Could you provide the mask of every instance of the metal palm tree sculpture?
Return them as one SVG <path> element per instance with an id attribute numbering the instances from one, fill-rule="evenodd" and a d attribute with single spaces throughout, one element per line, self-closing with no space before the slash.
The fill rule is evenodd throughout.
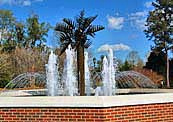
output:
<path id="1" fill-rule="evenodd" d="M 104 29 L 104 27 L 99 25 L 92 25 L 92 22 L 97 18 L 97 14 L 96 16 L 89 17 L 85 17 L 84 11 L 81 11 L 79 16 L 74 21 L 70 19 L 65 18 L 63 19 L 63 23 L 58 23 L 55 28 L 55 31 L 60 32 L 61 53 L 62 54 L 67 48 L 70 43 L 75 50 L 76 48 L 77 54 L 77 61 L 78 79 L 79 87 L 80 91 L 80 95 L 83 96 L 85 95 L 85 76 L 84 57 L 84 49 L 89 47 L 91 44 L 91 42 L 89 38 L 88 38 L 89 36 L 93 37 L 95 36 L 95 32 L 97 32 Z"/>

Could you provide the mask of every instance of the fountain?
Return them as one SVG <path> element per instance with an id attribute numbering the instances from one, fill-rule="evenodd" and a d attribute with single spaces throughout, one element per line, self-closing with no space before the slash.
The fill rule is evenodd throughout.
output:
<path id="1" fill-rule="evenodd" d="M 144 75 L 134 71 L 122 71 L 124 72 L 120 72 L 116 73 L 115 78 L 115 79 L 117 82 L 118 89 L 119 88 L 144 88 L 157 89 L 158 87 L 158 85 L 156 84 L 150 79 Z"/>
<path id="2" fill-rule="evenodd" d="M 154 92 L 153 89 L 120 89 L 116 90 L 116 81 L 119 88 L 124 88 L 128 87 L 133 88 L 140 87 L 138 88 L 147 87 L 157 88 L 153 82 L 148 78 L 141 74 L 133 71 L 129 71 L 119 72 L 115 74 L 117 67 L 117 63 L 113 58 L 113 50 L 111 49 L 108 50 L 108 56 L 103 58 L 103 68 L 100 74 L 102 81 L 103 85 L 96 88 L 95 95 L 96 97 L 91 97 L 91 89 L 90 72 L 88 64 L 88 54 L 89 53 L 85 52 L 85 84 L 86 96 L 70 97 L 78 95 L 78 86 L 75 74 L 75 67 L 74 67 L 76 56 L 74 51 L 69 44 L 66 52 L 66 58 L 65 62 L 63 75 L 62 80 L 59 80 L 58 63 L 57 56 L 51 51 L 48 62 L 46 66 L 46 79 L 44 74 L 34 73 L 35 72 L 21 74 L 8 83 L 5 88 L 19 88 L 32 85 L 32 79 L 34 79 L 36 84 L 40 85 L 47 82 L 48 94 L 50 96 L 57 96 L 55 97 L 45 97 L 41 96 L 42 93 L 46 93 L 47 89 L 40 90 L 40 89 L 8 91 L 1 92 L 0 96 L 24 96 L 22 97 L 7 97 L 1 98 L 0 107 L 0 111 L 2 111 L 2 114 L 7 114 L 7 111 L 9 116 L 0 116 L 0 120 L 15 120 L 16 116 L 10 116 L 14 114 L 13 110 L 14 111 L 18 111 L 20 108 L 20 111 L 24 112 L 23 116 L 17 116 L 20 121 L 22 119 L 43 121 L 45 120 L 52 121 L 61 121 L 65 120 L 84 121 L 110 121 L 119 120 L 124 121 L 124 117 L 123 119 L 122 116 L 127 116 L 127 113 L 133 113 L 140 116 L 128 116 L 129 120 L 133 121 L 146 119 L 144 120 L 154 121 L 147 113 L 143 115 L 147 118 L 138 118 L 141 116 L 139 112 L 135 110 L 140 107 L 142 111 L 152 111 L 152 113 L 159 113 L 158 116 L 164 112 L 167 112 L 170 116 L 164 116 L 160 119 L 159 117 L 154 118 L 154 120 L 162 121 L 172 120 L 171 111 L 173 110 L 170 110 L 173 102 L 172 93 L 162 93 L 163 92 L 172 92 L 171 89 L 156 89 Z M 125 112 L 114 113 L 115 109 L 120 110 L 130 110 L 124 113 Z M 122 96 L 120 90 L 124 90 L 123 94 L 130 94 Z M 130 95 L 134 93 L 143 93 L 140 95 Z M 159 105 L 159 110 L 154 110 L 149 108 L 157 108 Z M 60 114 L 63 116 L 56 116 L 55 111 Z M 84 113 L 81 120 L 81 111 Z M 38 118 L 38 112 L 39 110 L 41 114 Z M 79 115 L 80 117 L 76 119 L 75 115 Z M 163 94 L 150 94 L 152 93 L 161 93 Z M 95 116 L 99 111 L 99 115 L 95 117 Z M 119 95 L 113 96 L 117 93 L 121 95 Z M 92 118 L 88 118 L 88 116 L 93 116 Z M 147 94 L 142 95 L 144 93 L 151 93 Z M 61 95 L 64 96 L 57 97 Z M 130 107 L 131 109 L 127 109 Z M 165 107 L 167 107 L 165 111 Z M 111 113 L 111 117 L 109 116 Z M 31 97 L 36 96 L 38 97 Z"/>
<path id="3" fill-rule="evenodd" d="M 109 60 L 109 71 L 108 69 L 109 75 L 109 84 L 110 82 L 109 86 L 110 84 L 109 88 L 109 92 L 108 96 L 116 95 L 115 94 L 116 87 L 115 76 L 115 69 L 114 64 L 113 60 L 114 62 L 113 55 L 113 51 L 110 47 L 109 52 L 109 56 L 108 54 Z"/>
<path id="4" fill-rule="evenodd" d="M 90 79 L 91 81 L 90 77 L 90 73 L 88 63 L 88 52 L 85 52 L 85 91 L 87 96 L 90 96 L 91 94 L 91 84 Z"/>
<path id="5" fill-rule="evenodd" d="M 47 83 L 48 95 L 51 96 L 56 96 L 58 92 L 58 89 L 60 84 L 58 84 L 58 68 L 57 61 L 57 57 L 53 52 L 52 50 L 49 56 L 48 64 L 46 64 L 46 77 Z"/>
<path id="6" fill-rule="evenodd" d="M 47 66 L 47 81 L 48 91 L 48 95 L 53 96 L 54 96 L 61 93 L 59 93 L 60 89 L 62 83 L 63 85 L 63 93 L 60 94 L 62 95 L 73 96 L 78 95 L 78 86 L 75 74 L 74 73 L 74 64 L 75 54 L 74 49 L 72 49 L 71 45 L 69 45 L 65 52 L 66 52 L 66 58 L 64 68 L 62 81 L 58 80 L 58 76 L 57 61 L 56 63 L 57 58 L 53 52 L 52 50 L 51 52 Z M 101 87 L 96 88 L 96 92 L 95 95 L 98 96 L 102 95 L 106 96 L 110 96 L 115 95 L 115 70 L 113 60 L 113 50 L 110 48 L 108 52 L 109 52 L 108 59 L 105 57 L 104 56 L 103 65 L 103 72 L 102 70 L 103 78 L 103 86 Z M 88 63 L 88 52 L 85 52 L 85 92 L 87 96 L 90 96 L 91 94 L 91 90 L 90 73 Z"/>
<path id="7" fill-rule="evenodd" d="M 75 61 L 75 53 L 73 49 L 72 50 L 70 45 L 66 51 L 67 54 L 64 67 L 62 78 L 59 77 L 57 57 L 52 50 L 49 57 L 48 63 L 46 66 L 46 70 L 47 76 L 43 73 L 31 72 L 24 73 L 17 76 L 7 84 L 4 88 L 3 92 L 0 93 L 1 96 L 10 96 L 9 92 L 6 91 L 11 90 L 10 93 L 14 90 L 18 90 L 18 89 L 30 94 L 30 95 L 37 96 L 41 95 L 42 96 L 47 94 L 47 91 L 49 96 L 75 96 L 79 94 L 77 85 L 78 86 L 75 74 L 75 69 L 74 65 Z M 118 88 L 150 88 L 154 89 L 158 88 L 157 84 L 156 84 L 148 78 L 145 76 L 139 73 L 132 71 L 117 72 L 116 70 L 117 64 L 113 58 L 113 53 L 110 49 L 110 51 L 108 51 L 109 55 L 104 57 L 103 62 L 103 69 L 101 73 L 95 72 L 91 72 L 90 74 L 88 63 L 88 54 L 89 53 L 85 52 L 85 81 L 86 87 L 85 85 L 86 94 L 87 96 L 91 96 L 94 92 L 91 85 L 90 76 L 91 74 L 91 79 L 92 81 L 96 81 L 102 83 L 102 86 L 100 86 L 95 89 L 95 96 L 106 96 L 115 95 L 115 91 L 118 94 L 124 93 L 124 91 L 120 91 L 120 89 L 116 90 L 116 89 L 115 85 L 110 86 L 112 85 L 110 84 L 116 84 Z M 17 96 L 21 94 L 16 93 L 14 94 L 10 94 L 13 96 Z M 33 80 L 36 87 L 29 87 L 33 85 Z M 113 78 L 115 74 L 115 76 L 115 81 L 112 81 Z M 140 93 L 137 91 L 133 91 L 133 93 Z M 46 83 L 47 85 L 47 89 L 45 89 Z M 147 92 L 151 92 L 153 91 L 148 90 L 147 91 Z M 114 71 L 113 70 L 115 71 L 110 73 L 110 71 Z M 117 83 L 114 82 L 116 81 Z"/>
<path id="8" fill-rule="evenodd" d="M 77 83 L 76 77 L 74 73 L 74 65 L 75 53 L 71 46 L 72 45 L 69 45 L 65 52 L 66 52 L 66 56 L 64 68 L 62 81 L 61 79 L 60 81 L 58 70 L 57 56 L 51 51 L 49 58 L 48 63 L 46 66 L 46 73 L 47 81 L 48 95 L 51 96 L 63 95 L 66 96 L 73 96 L 78 94 Z"/>
<path id="9" fill-rule="evenodd" d="M 19 75 L 11 81 L 4 88 L 4 92 L 5 90 L 14 89 L 20 89 L 25 90 L 25 89 L 29 90 L 33 89 L 31 93 L 31 91 L 27 91 L 27 92 L 32 94 L 37 96 L 39 95 L 60 96 L 77 96 L 79 95 L 78 90 L 78 83 L 76 78 L 75 69 L 75 64 L 76 54 L 75 52 L 70 45 L 69 45 L 65 52 L 66 53 L 66 57 L 64 65 L 64 68 L 62 77 L 60 77 L 58 70 L 58 57 L 51 51 L 50 56 L 49 54 L 48 64 L 46 64 L 46 75 L 43 73 L 33 73 L 35 72 L 28 73 L 24 73 Z M 108 55 L 104 57 L 103 62 L 103 68 L 101 73 L 95 72 L 93 75 L 93 72 L 90 73 L 88 62 L 88 52 L 85 52 L 85 93 L 88 97 L 95 93 L 95 96 L 113 96 L 117 93 L 118 95 L 120 92 L 118 89 L 116 92 L 116 85 L 120 88 L 158 88 L 157 84 L 156 84 L 148 78 L 145 76 L 139 73 L 132 71 L 117 72 L 117 63 L 114 59 L 113 56 L 113 52 L 112 48 L 107 49 Z M 97 77 L 97 83 L 98 81 L 103 84 L 102 85 L 97 87 L 94 93 L 94 89 L 92 88 L 91 81 L 96 81 L 95 77 L 96 79 Z M 36 87 L 31 87 L 33 84 L 33 80 Z M 44 89 L 46 85 L 47 89 Z M 90 75 L 92 76 L 90 79 Z M 40 88 L 42 89 L 37 89 Z"/>
<path id="10" fill-rule="evenodd" d="M 60 77 L 58 70 L 58 57 L 51 51 L 50 56 L 49 54 L 48 64 L 46 64 L 46 74 L 41 72 L 40 73 L 34 72 L 29 72 L 18 75 L 5 86 L 3 91 L 10 90 L 10 89 L 17 90 L 17 89 L 22 90 L 29 90 L 33 89 L 32 92 L 28 91 L 35 96 L 41 95 L 58 96 L 77 96 L 79 95 L 78 90 L 78 83 L 76 77 L 75 62 L 76 64 L 76 54 L 74 50 L 70 45 L 69 45 L 65 52 L 66 53 L 66 57 L 62 77 Z M 95 96 L 113 96 L 117 93 L 118 94 L 120 93 L 119 89 L 116 92 L 116 84 L 118 88 L 157 88 L 158 88 L 157 84 L 156 84 L 148 78 L 145 76 L 139 73 L 132 71 L 117 72 L 117 63 L 113 57 L 113 51 L 111 47 L 107 49 L 108 55 L 104 57 L 103 61 L 103 65 L 102 72 L 90 72 L 88 62 L 88 54 L 89 53 L 85 52 L 85 93 L 88 96 L 92 96 L 95 92 Z M 91 85 L 92 81 L 96 81 L 102 85 L 96 88 L 94 93 L 94 86 L 96 85 Z M 34 87 L 30 87 L 34 85 L 36 86 Z M 47 89 L 44 89 L 46 85 Z M 91 79 L 90 77 L 91 74 Z"/>
<path id="11" fill-rule="evenodd" d="M 116 89 L 115 74 L 115 70 L 116 72 L 113 56 L 113 50 L 110 48 L 109 47 L 108 54 L 108 59 L 107 59 L 106 55 L 103 59 L 103 66 L 102 73 L 102 77 L 103 81 L 102 79 L 103 86 L 101 87 L 97 87 L 96 90 L 96 94 L 94 95 L 99 96 L 101 95 L 106 96 L 112 96 L 116 94 Z M 109 59 L 109 61 L 107 60 Z"/>
<path id="12" fill-rule="evenodd" d="M 65 52 L 66 52 L 66 59 L 64 69 L 63 77 L 63 81 L 61 81 L 65 84 L 64 87 L 64 91 L 65 95 L 73 96 L 78 94 L 78 86 L 76 77 L 74 73 L 74 64 L 75 54 L 74 49 L 72 49 L 71 45 L 69 45 Z"/>
<path id="13" fill-rule="evenodd" d="M 109 71 L 108 73 L 109 69 L 109 66 L 108 61 L 106 57 L 106 55 L 103 59 L 103 72 L 102 70 L 103 82 L 102 80 L 103 84 L 103 92 L 104 94 L 102 95 L 107 96 L 109 95 L 109 85 L 110 87 L 109 81 L 110 83 L 109 78 Z"/>

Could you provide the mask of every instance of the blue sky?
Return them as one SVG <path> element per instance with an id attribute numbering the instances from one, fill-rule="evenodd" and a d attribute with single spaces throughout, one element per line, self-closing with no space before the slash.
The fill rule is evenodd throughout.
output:
<path id="1" fill-rule="evenodd" d="M 97 49 L 102 45 L 107 44 L 111 45 L 116 44 L 122 43 L 129 46 L 133 50 L 138 51 L 141 58 L 145 60 L 146 56 L 150 50 L 150 46 L 152 42 L 147 40 L 143 31 L 145 27 L 144 26 L 146 18 L 148 14 L 148 11 L 153 9 L 151 5 L 151 0 L 0 0 L 0 9 L 7 9 L 12 10 L 17 19 L 23 21 L 33 12 L 39 15 L 41 21 L 49 22 L 53 26 L 58 22 L 59 22 L 64 18 L 74 18 L 83 8 L 86 12 L 86 15 L 89 16 L 98 14 L 98 17 L 94 23 L 99 24 L 105 26 L 105 30 L 97 33 L 95 38 L 92 39 L 93 43 L 90 49 L 98 58 L 101 53 L 97 53 Z M 129 51 L 116 51 L 115 53 L 116 57 L 120 58 L 120 59 L 124 60 Z M 52 35 L 54 35 L 50 31 L 48 39 L 48 44 L 51 45 Z"/>

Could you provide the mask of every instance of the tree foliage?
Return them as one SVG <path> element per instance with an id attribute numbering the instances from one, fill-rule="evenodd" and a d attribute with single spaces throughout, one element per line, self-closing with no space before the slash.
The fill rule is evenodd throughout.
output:
<path id="1" fill-rule="evenodd" d="M 146 35 L 149 40 L 153 40 L 153 41 L 155 44 L 156 45 L 152 48 L 159 51 L 166 51 L 172 49 L 173 43 L 173 9 L 173 1 L 171 0 L 156 0 L 156 2 L 153 2 L 153 6 L 155 7 L 155 10 L 154 10 L 149 13 L 149 17 L 147 18 L 147 22 L 146 27 L 147 25 L 147 30 L 145 30 Z"/>
<path id="2" fill-rule="evenodd" d="M 0 87 L 3 87 L 11 80 L 16 76 L 22 73 L 29 72 L 44 72 L 45 70 L 45 65 L 47 61 L 47 57 L 48 53 L 43 50 L 48 48 L 45 44 L 47 40 L 46 37 L 50 28 L 49 24 L 45 22 L 39 22 L 39 17 L 35 15 L 33 15 L 27 18 L 26 21 L 19 21 L 14 17 L 12 12 L 8 10 L 0 10 Z"/>
<path id="3" fill-rule="evenodd" d="M 21 22 L 17 22 L 15 25 L 15 32 L 16 36 L 15 34 L 16 38 L 16 42 L 17 42 L 16 46 L 20 47 L 24 47 L 24 44 L 26 40 L 26 38 L 25 31 L 26 33 L 25 28 L 25 24 Z"/>
<path id="4" fill-rule="evenodd" d="M 43 49 L 47 40 L 46 37 L 48 36 L 48 32 L 50 28 L 50 25 L 47 23 L 43 22 L 39 22 L 39 18 L 38 15 L 34 14 L 27 18 L 26 21 L 26 22 L 17 21 L 13 15 L 13 14 L 11 11 L 7 10 L 0 10 L 0 45 L 3 46 L 3 51 L 9 52 L 13 50 L 17 47 L 18 47 L 30 48 L 39 47 Z"/>
<path id="5" fill-rule="evenodd" d="M 10 61 L 9 60 L 9 56 L 7 54 L 1 53 L 0 54 L 0 88 L 4 87 L 12 77 L 12 72 L 11 71 L 12 67 L 10 66 L 12 66 Z"/>
<path id="6" fill-rule="evenodd" d="M 27 32 L 26 30 L 27 34 L 27 40 L 24 45 L 27 47 L 31 47 L 32 48 L 36 46 L 37 46 L 41 47 L 43 43 L 44 45 L 46 42 L 46 38 L 44 38 L 48 36 L 48 33 L 50 26 L 49 24 L 44 22 L 40 23 L 39 21 L 39 17 L 36 15 L 34 14 L 26 20 Z"/>
<path id="7" fill-rule="evenodd" d="M 130 52 L 129 52 L 126 59 L 128 62 L 129 64 L 130 62 L 130 65 L 134 66 L 132 67 L 137 66 L 138 62 L 140 61 L 138 60 L 141 60 L 139 56 L 137 51 L 132 51 Z"/>
<path id="8" fill-rule="evenodd" d="M 0 10 L 0 27 L 1 37 L 1 41 L 0 39 L 1 44 L 4 43 L 5 43 L 5 41 L 10 39 L 13 37 L 11 37 L 14 30 L 15 21 L 15 17 L 14 17 L 12 12 L 8 10 Z"/>
<path id="9" fill-rule="evenodd" d="M 15 25 L 15 17 L 14 17 L 12 12 L 8 10 L 0 10 L 0 36 L 1 34 L 0 43 L 1 47 L 2 45 L 4 46 L 4 50 L 7 50 L 8 51 L 14 47 L 15 43 L 15 29 L 14 31 Z"/>
<path id="10" fill-rule="evenodd" d="M 100 59 L 97 60 L 94 56 L 93 61 L 93 67 L 94 71 L 99 72 L 101 72 L 103 67 L 103 61 L 104 55 L 102 55 L 101 54 Z"/>
<path id="11" fill-rule="evenodd" d="M 166 77 L 166 71 L 165 67 L 166 63 L 166 54 L 163 52 L 161 52 L 157 54 L 155 52 L 151 52 L 146 63 L 144 67 L 146 69 L 151 69 L 151 70 L 156 72 L 162 76 L 164 76 L 164 80 L 166 80 L 165 75 Z M 169 73 L 170 77 L 170 86 L 173 86 L 173 69 L 171 67 L 173 67 L 173 59 L 172 59 L 168 62 L 170 63 L 169 67 L 170 67 L 170 75 Z"/>
<path id="12" fill-rule="evenodd" d="M 169 64 L 168 51 L 171 50 L 172 50 L 173 46 L 173 1 L 171 0 L 155 0 L 157 1 L 152 3 L 155 9 L 152 12 L 151 10 L 147 19 L 147 25 L 146 23 L 147 28 L 145 31 L 146 35 L 148 39 L 153 41 L 155 45 L 151 48 L 156 52 L 158 52 L 158 53 L 162 51 L 166 54 L 167 70 L 167 87 L 169 87 Z"/>
<path id="13" fill-rule="evenodd" d="M 156 52 L 151 52 L 148 58 L 145 66 L 144 67 L 144 68 L 151 69 L 154 71 L 156 71 L 156 72 L 165 76 L 166 75 L 166 71 L 165 68 L 166 62 L 165 58 L 166 56 L 164 52 L 160 52 L 159 54 L 154 53 Z"/>
<path id="14" fill-rule="evenodd" d="M 126 60 L 123 64 L 119 64 L 119 71 L 128 71 L 133 69 L 133 65 L 131 64 Z"/>

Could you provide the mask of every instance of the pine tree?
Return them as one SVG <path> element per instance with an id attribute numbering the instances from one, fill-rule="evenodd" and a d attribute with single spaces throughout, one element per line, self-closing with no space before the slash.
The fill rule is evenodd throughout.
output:
<path id="1" fill-rule="evenodd" d="M 173 1 L 171 0 L 155 0 L 157 1 L 152 3 L 155 9 L 154 10 L 149 12 L 149 15 L 147 19 L 147 25 L 146 23 L 147 28 L 145 31 L 146 35 L 148 39 L 153 41 L 155 45 L 152 48 L 152 50 L 156 52 L 160 52 L 162 51 L 166 54 L 166 58 L 167 78 L 166 76 L 167 81 L 167 85 L 168 89 L 170 87 L 169 78 L 169 59 L 168 54 L 171 49 L 172 51 L 173 45 Z"/>

